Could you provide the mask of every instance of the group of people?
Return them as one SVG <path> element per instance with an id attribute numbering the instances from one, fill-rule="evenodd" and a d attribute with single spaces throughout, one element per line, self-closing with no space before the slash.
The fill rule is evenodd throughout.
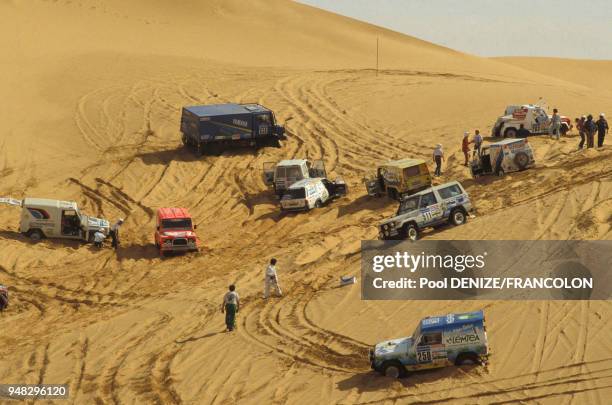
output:
<path id="1" fill-rule="evenodd" d="M 464 166 L 468 166 L 469 162 L 470 144 L 474 144 L 473 153 L 480 155 L 483 142 L 483 138 L 479 130 L 475 130 L 475 132 L 472 140 L 470 140 L 470 133 L 466 131 L 464 134 L 462 145 L 462 150 L 464 154 L 465 159 Z M 442 144 L 437 144 L 433 152 L 433 160 L 436 166 L 434 174 L 435 177 L 439 177 L 441 174 L 441 170 L 442 164 L 444 160 L 444 153 Z"/>
<path id="2" fill-rule="evenodd" d="M 109 231 L 109 235 L 111 238 L 111 246 L 115 249 L 117 249 L 119 242 L 119 230 L 123 223 L 125 219 L 121 218 L 111 226 Z M 94 246 L 97 248 L 102 248 L 104 241 L 106 238 L 105 234 L 98 230 L 94 234 Z"/>
<path id="3" fill-rule="evenodd" d="M 583 149 L 586 141 L 587 148 L 591 148 L 595 147 L 595 133 L 597 133 L 597 146 L 598 148 L 603 146 L 605 137 L 609 130 L 609 126 L 605 118 L 605 114 L 601 113 L 598 120 L 594 121 L 593 115 L 583 116 L 575 119 L 575 124 L 581 139 L 578 146 L 579 150 Z"/>
<path id="4" fill-rule="evenodd" d="M 236 291 L 236 286 L 233 284 L 228 287 L 229 291 L 224 295 L 221 307 L 221 312 L 225 314 L 226 331 L 231 332 L 236 328 L 236 315 L 239 311 L 240 307 L 240 300 L 239 295 Z M 277 260 L 272 258 L 265 270 L 264 277 L 264 299 L 267 299 L 270 295 L 270 290 L 273 288 L 278 297 L 282 297 L 282 292 L 280 288 L 276 266 Z"/>

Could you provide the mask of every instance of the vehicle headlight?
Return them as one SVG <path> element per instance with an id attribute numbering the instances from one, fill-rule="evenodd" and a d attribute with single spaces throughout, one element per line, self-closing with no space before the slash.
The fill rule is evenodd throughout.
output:
<path id="1" fill-rule="evenodd" d="M 188 239 L 188 244 L 192 245 L 195 244 L 195 239 Z"/>
<path id="2" fill-rule="evenodd" d="M 172 244 L 172 240 L 171 239 L 167 239 L 162 242 L 166 245 L 170 245 Z"/>

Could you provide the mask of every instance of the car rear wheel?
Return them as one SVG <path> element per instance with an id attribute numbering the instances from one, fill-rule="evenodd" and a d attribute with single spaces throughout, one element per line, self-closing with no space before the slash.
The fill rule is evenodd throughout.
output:
<path id="1" fill-rule="evenodd" d="M 384 363 L 382 367 L 382 371 L 383 375 L 392 378 L 396 378 L 394 379 L 405 377 L 406 373 L 405 367 L 398 361 L 390 361 Z"/>
<path id="2" fill-rule="evenodd" d="M 517 133 L 517 130 L 514 128 L 507 128 L 504 132 L 504 137 L 512 138 L 516 137 Z"/>
<path id="3" fill-rule="evenodd" d="M 450 219 L 451 223 L 456 226 L 461 225 L 466 223 L 467 217 L 465 213 L 462 209 L 456 209 L 451 212 Z"/>
<path id="4" fill-rule="evenodd" d="M 41 230 L 35 229 L 30 231 L 28 236 L 32 241 L 37 242 L 43 239 L 44 237 L 44 235 Z"/>
<path id="5" fill-rule="evenodd" d="M 475 353 L 462 353 L 457 356 L 455 363 L 457 366 L 466 365 L 473 365 L 478 364 L 480 363 L 478 357 Z"/>
<path id="6" fill-rule="evenodd" d="M 321 208 L 322 204 L 321 200 L 317 200 L 315 203 L 315 206 L 313 207 L 317 208 Z"/>

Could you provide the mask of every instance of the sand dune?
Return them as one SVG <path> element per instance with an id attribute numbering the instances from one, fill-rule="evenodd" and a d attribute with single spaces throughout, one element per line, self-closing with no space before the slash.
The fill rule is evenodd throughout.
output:
<path id="1" fill-rule="evenodd" d="M 520 402 L 605 404 L 611 393 L 610 302 L 361 302 L 358 286 L 335 288 L 340 275 L 358 273 L 360 240 L 376 238 L 376 224 L 395 210 L 394 203 L 366 198 L 360 179 L 379 161 L 400 156 L 430 157 L 432 145 L 443 142 L 449 157 L 441 181 L 460 179 L 477 204 L 476 217 L 464 226 L 427 232 L 426 239 L 609 239 L 612 235 L 611 147 L 578 152 L 575 133 L 557 142 L 544 137 L 531 139 L 539 167 L 497 179 L 474 182 L 461 164 L 460 142 L 463 131 L 479 128 L 486 133 L 506 105 L 543 99 L 569 116 L 612 110 L 612 93 L 598 86 L 609 81 L 609 62 L 478 58 L 288 1 L 128 1 L 15 1 L 0 3 L 1 89 L 5 102 L 0 114 L 0 195 L 74 199 L 84 211 L 112 219 L 126 217 L 122 248 L 99 252 L 75 243 L 49 241 L 33 244 L 17 233 L 18 211 L 0 206 L 0 283 L 11 286 L 11 309 L 0 316 L 0 382 L 69 383 L 72 403 L 505 403 Z M 368 371 L 366 348 L 382 339 L 409 334 L 422 316 L 485 307 L 493 356 L 487 368 L 441 370 L 393 382 Z M 181 147 L 178 125 L 182 105 L 256 101 L 272 108 L 289 132 L 282 149 L 238 150 L 215 157 L 198 157 Z M 281 215 L 260 176 L 263 162 L 291 157 L 323 158 L 332 176 L 342 175 L 350 186 L 350 195 L 320 210 L 298 215 Z M 160 259 L 153 246 L 154 210 L 160 206 L 187 206 L 196 219 L 205 247 L 199 254 Z M 218 304 L 228 284 L 235 282 L 244 301 L 236 334 L 225 334 Z M 270 255 L 278 257 L 285 298 L 262 301 L 262 269 Z M 374 75 L 376 35 L 381 39 L 381 71 Z"/>

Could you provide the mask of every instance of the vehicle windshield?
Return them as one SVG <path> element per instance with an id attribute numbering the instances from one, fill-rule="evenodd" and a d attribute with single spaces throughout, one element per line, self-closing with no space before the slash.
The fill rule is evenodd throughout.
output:
<path id="1" fill-rule="evenodd" d="M 187 218 L 179 218 L 177 219 L 162 219 L 161 223 L 161 227 L 164 229 L 186 229 L 191 230 L 192 228 L 192 223 L 191 219 Z"/>
<path id="2" fill-rule="evenodd" d="M 279 178 L 292 178 L 301 179 L 302 177 L 302 173 L 300 169 L 300 166 L 282 166 L 277 168 L 276 173 L 276 177 Z"/>
<path id="3" fill-rule="evenodd" d="M 419 200 L 419 196 L 414 196 L 416 197 L 411 197 L 406 199 L 401 202 L 398 211 L 398 215 L 401 214 L 409 212 L 417 209 L 418 207 Z"/>
<path id="4" fill-rule="evenodd" d="M 301 199 L 305 198 L 305 189 L 303 188 L 294 188 L 288 190 L 283 198 L 284 199 Z"/>
<path id="5" fill-rule="evenodd" d="M 419 321 L 419 323 L 417 327 L 414 331 L 411 337 L 412 337 L 413 341 L 413 344 L 416 344 L 417 342 L 417 340 L 421 333 L 420 328 L 421 325 Z"/>

